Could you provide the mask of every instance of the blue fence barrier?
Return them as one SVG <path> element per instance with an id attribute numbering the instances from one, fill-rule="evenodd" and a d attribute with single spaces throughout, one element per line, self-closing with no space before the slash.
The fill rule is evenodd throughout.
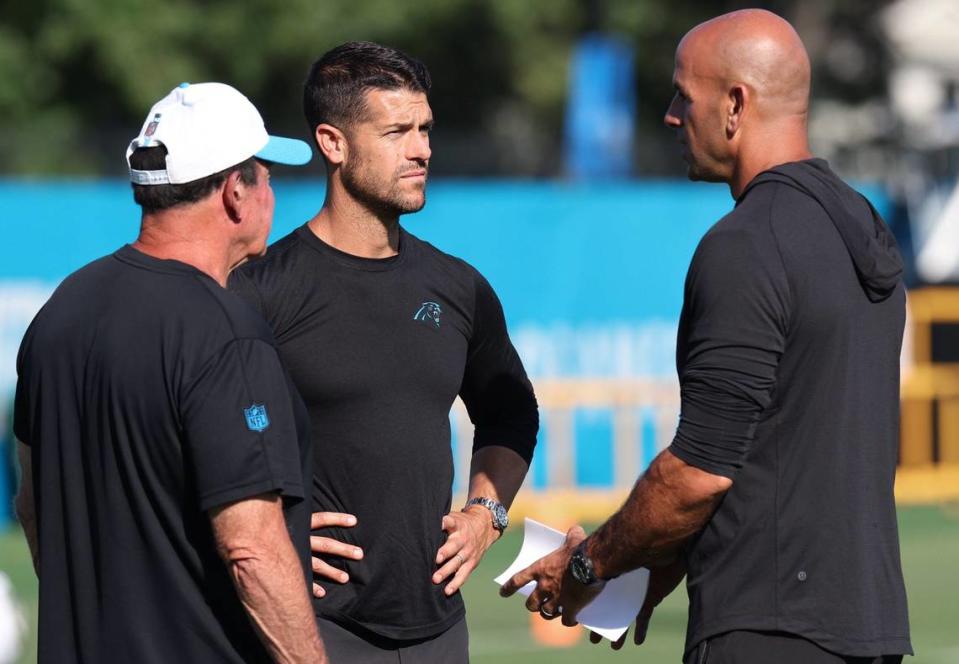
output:
<path id="1" fill-rule="evenodd" d="M 489 279 L 501 298 L 513 338 L 544 405 L 542 448 L 534 462 L 532 486 L 611 486 L 635 475 L 667 440 L 675 415 L 674 358 L 676 324 L 681 306 L 683 282 L 691 254 L 703 233 L 734 206 L 726 186 L 655 180 L 594 183 L 491 181 L 439 181 L 430 184 L 426 209 L 404 218 L 405 228 L 439 248 L 469 261 Z M 57 283 L 73 270 L 135 238 L 140 215 L 125 181 L 30 181 L 0 180 L 0 217 L 5 241 L 0 247 L 0 396 L 10 395 L 15 379 L 15 354 L 26 325 Z M 275 180 L 276 203 L 273 241 L 312 217 L 323 201 L 321 182 Z M 468 459 L 468 426 L 458 426 L 455 442 L 459 467 Z M 889 209 L 889 200 L 877 186 L 860 187 L 882 213 Z"/>

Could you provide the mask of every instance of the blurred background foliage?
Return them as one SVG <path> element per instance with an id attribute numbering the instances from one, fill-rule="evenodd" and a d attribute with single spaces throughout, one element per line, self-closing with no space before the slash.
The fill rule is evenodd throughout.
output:
<path id="1" fill-rule="evenodd" d="M 852 104 L 884 95 L 886 52 L 872 17 L 886 2 L 866 0 L 786 0 L 767 2 L 683 0 L 347 0 L 196 0 L 169 0 L 163 4 L 145 0 L 1 0 L 0 17 L 0 173 L 23 175 L 115 175 L 123 172 L 122 146 L 136 133 L 149 106 L 180 81 L 220 80 L 235 85 L 259 106 L 272 132 L 307 133 L 300 108 L 301 83 L 310 63 L 329 48 L 348 40 L 374 40 L 402 49 L 426 62 L 435 80 L 431 99 L 437 122 L 434 173 L 463 176 L 561 176 L 562 130 L 571 52 L 580 37 L 593 31 L 616 35 L 635 47 L 638 100 L 634 171 L 639 175 L 682 175 L 683 169 L 660 122 L 670 97 L 673 49 L 690 26 L 724 11 L 759 4 L 792 20 L 806 40 L 816 67 L 816 96 Z"/>

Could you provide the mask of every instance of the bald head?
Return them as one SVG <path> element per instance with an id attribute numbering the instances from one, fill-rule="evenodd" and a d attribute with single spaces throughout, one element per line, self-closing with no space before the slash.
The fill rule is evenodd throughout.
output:
<path id="1" fill-rule="evenodd" d="M 808 55 L 800 38 L 791 25 L 780 17 L 766 10 L 748 9 L 722 15 L 696 26 L 682 40 L 677 51 L 677 63 L 682 58 L 696 75 L 712 79 L 724 87 L 741 83 L 749 86 L 753 94 L 757 111 L 767 119 L 785 115 L 806 115 L 808 108 L 810 81 L 810 65 Z"/>
<path id="2" fill-rule="evenodd" d="M 810 66 L 808 56 L 798 35 L 788 22 L 766 10 L 742 10 L 720 16 L 697 26 L 684 36 L 677 49 L 673 81 L 676 92 L 664 118 L 665 124 L 676 132 L 691 179 L 728 183 L 735 196 L 758 173 L 775 165 L 808 158 L 807 118 L 810 86 Z"/>

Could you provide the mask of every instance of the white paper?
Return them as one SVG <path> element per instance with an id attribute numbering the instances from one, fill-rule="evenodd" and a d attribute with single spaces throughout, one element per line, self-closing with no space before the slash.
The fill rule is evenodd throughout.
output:
<path id="1" fill-rule="evenodd" d="M 612 641 L 617 640 L 635 620 L 637 614 L 642 606 L 647 591 L 649 571 L 645 568 L 640 568 L 609 581 L 599 595 L 577 615 L 577 620 L 582 626 Z M 565 534 L 527 517 L 524 524 L 524 540 L 520 551 L 513 563 L 494 580 L 500 587 L 515 574 L 561 546 L 565 540 Z M 531 581 L 517 592 L 527 597 L 536 586 Z"/>

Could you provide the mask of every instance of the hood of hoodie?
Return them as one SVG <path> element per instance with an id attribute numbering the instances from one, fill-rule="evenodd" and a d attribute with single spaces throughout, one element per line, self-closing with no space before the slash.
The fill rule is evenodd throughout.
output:
<path id="1" fill-rule="evenodd" d="M 902 278 L 903 264 L 895 239 L 883 220 L 866 198 L 847 185 L 831 171 L 826 161 L 821 159 L 810 159 L 780 165 L 761 173 L 751 181 L 739 198 L 740 202 L 753 187 L 769 182 L 779 182 L 803 192 L 818 202 L 829 217 L 844 242 L 863 289 L 872 302 L 884 301 L 891 295 Z M 862 200 L 871 214 L 871 220 L 863 217 Z"/>

